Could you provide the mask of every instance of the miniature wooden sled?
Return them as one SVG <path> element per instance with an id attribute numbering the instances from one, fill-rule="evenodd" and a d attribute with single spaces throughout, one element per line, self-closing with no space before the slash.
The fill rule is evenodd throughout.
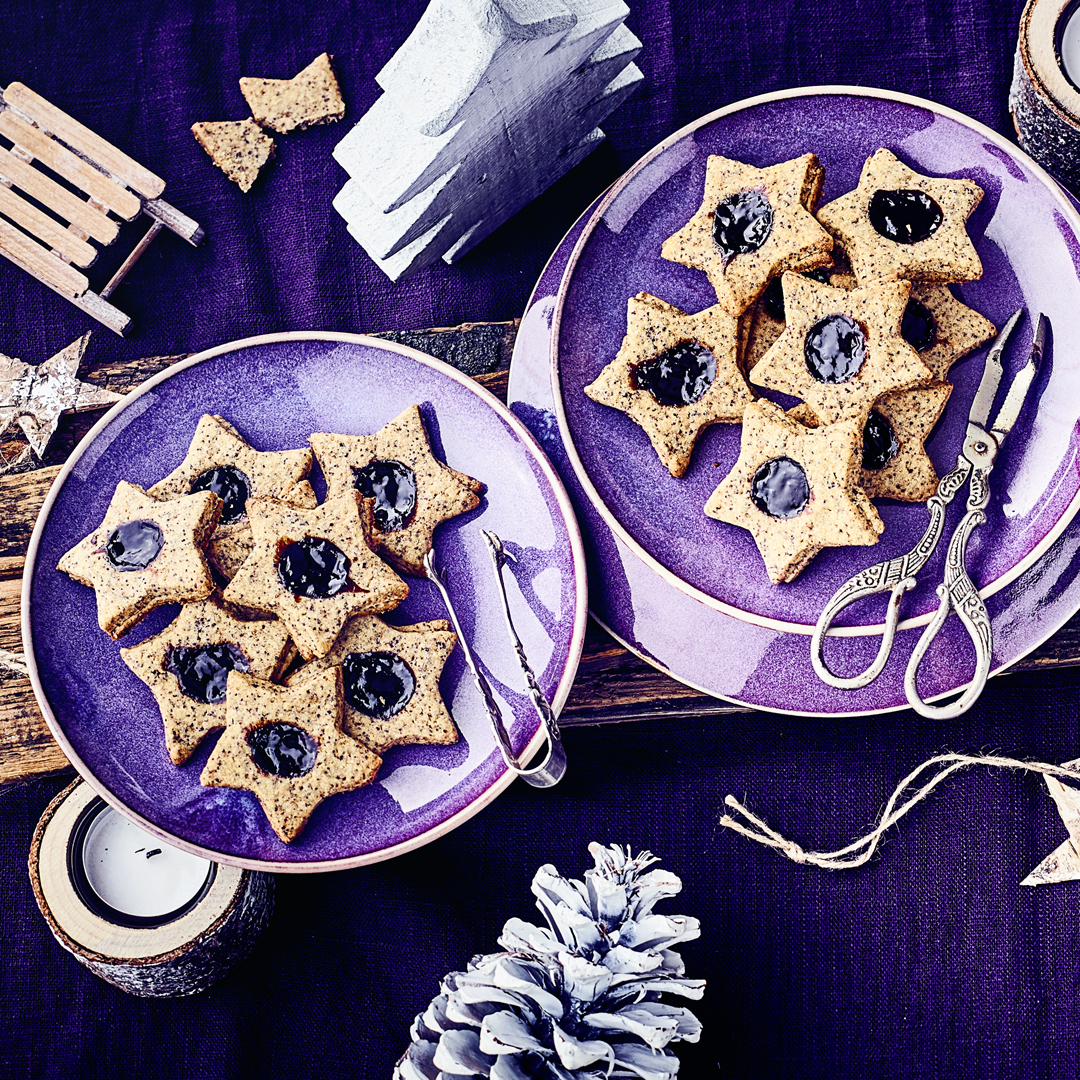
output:
<path id="1" fill-rule="evenodd" d="M 197 223 L 160 199 L 165 182 L 22 84 L 13 82 L 3 91 L 0 114 L 0 254 L 122 336 L 132 320 L 107 300 L 162 227 L 167 227 L 194 246 L 200 244 L 205 232 Z M 143 212 L 152 219 L 152 225 L 106 285 L 96 294 L 83 271 L 94 263 L 100 248 L 114 243 L 120 230 L 116 218 L 131 222 Z M 85 198 L 70 190 L 74 186 Z"/>

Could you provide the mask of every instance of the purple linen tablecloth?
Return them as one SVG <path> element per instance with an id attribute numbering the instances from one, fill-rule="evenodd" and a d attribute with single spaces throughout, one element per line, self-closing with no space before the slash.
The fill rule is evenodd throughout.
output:
<path id="1" fill-rule="evenodd" d="M 273 924 L 251 957 L 203 995 L 178 1001 L 138 1001 L 97 980 L 54 942 L 32 899 L 25 862 L 33 826 L 63 781 L 49 779 L 0 790 L 0 1077 L 204 1078 L 386 1076 L 443 974 L 492 949 L 505 918 L 533 916 L 529 880 L 542 862 L 579 877 L 589 864 L 588 840 L 652 849 L 686 886 L 664 910 L 698 916 L 704 936 L 684 949 L 689 975 L 707 979 L 704 1041 L 681 1050 L 685 1078 L 1070 1078 L 1080 1075 L 1076 949 L 1080 883 L 1021 890 L 1019 881 L 1065 834 L 1041 779 L 979 770 L 954 778 L 908 818 L 870 866 L 844 874 L 799 867 L 720 828 L 724 795 L 751 793 L 754 809 L 808 847 L 837 848 L 871 824 L 898 778 L 939 749 L 987 750 L 1057 762 L 1080 756 L 1080 675 L 1057 672 L 995 680 L 969 715 L 930 721 L 905 712 L 858 720 L 807 719 L 758 713 L 693 722 L 672 720 L 568 731 L 569 776 L 552 792 L 515 785 L 480 815 L 432 845 L 387 864 L 333 874 L 280 877 Z M 208 239 L 197 251 L 164 233 L 114 297 L 137 325 L 126 341 L 95 330 L 91 362 L 192 351 L 251 334 L 289 330 L 381 331 L 517 317 L 549 254 L 577 215 L 648 148 L 695 117 L 747 96 L 804 84 L 865 84 L 931 98 L 1009 135 L 1007 96 L 1021 3 L 978 0 L 724 0 L 632 0 L 628 24 L 642 40 L 643 85 L 604 125 L 608 142 L 462 261 L 393 286 L 347 234 L 329 202 L 346 179 L 330 150 L 379 94 L 373 78 L 417 22 L 423 3 L 89 3 L 10 0 L 0 5 L 0 84 L 21 80 L 167 179 L 166 198 L 207 227 Z M 243 117 L 238 76 L 291 76 L 324 49 L 334 54 L 349 112 L 347 122 L 280 139 L 280 157 L 248 196 L 224 181 L 188 133 L 193 121 Z M 0 351 L 33 362 L 51 355 L 92 325 L 81 313 L 4 262 L 0 267 Z"/>

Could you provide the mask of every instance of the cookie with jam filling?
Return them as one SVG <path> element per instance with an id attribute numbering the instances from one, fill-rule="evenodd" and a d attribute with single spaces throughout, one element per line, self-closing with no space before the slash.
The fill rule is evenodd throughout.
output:
<path id="1" fill-rule="evenodd" d="M 298 685 L 285 688 L 233 669 L 227 676 L 226 725 L 204 768 L 199 781 L 206 787 L 223 787 L 251 791 L 258 799 L 272 828 L 281 840 L 289 844 L 301 833 L 315 808 L 329 796 L 369 785 L 374 779 L 382 760 L 340 728 L 343 697 L 340 670 L 334 667 Z"/>
<path id="2" fill-rule="evenodd" d="M 174 764 L 184 764 L 205 735 L 226 724 L 226 688 L 228 672 L 234 670 L 267 680 L 277 679 L 295 654 L 287 629 L 279 620 L 241 620 L 226 610 L 216 596 L 205 601 L 184 605 L 176 619 L 161 632 L 132 647 L 119 650 L 122 660 L 151 690 L 160 709 L 168 754 Z"/>
<path id="3" fill-rule="evenodd" d="M 372 548 L 403 573 L 424 577 L 423 558 L 432 545 L 434 530 L 443 522 L 477 508 L 484 486 L 481 482 L 449 467 L 434 456 L 418 405 L 412 405 L 372 435 L 313 433 L 309 439 L 326 480 L 328 498 L 358 492 Z"/>
<path id="4" fill-rule="evenodd" d="M 884 528 L 880 516 L 859 485 L 862 428 L 852 419 L 812 429 L 786 416 L 780 406 L 763 399 L 746 406 L 739 459 L 707 500 L 704 511 L 708 517 L 749 530 L 763 559 L 770 580 L 776 584 L 793 581 L 817 553 L 827 547 L 875 544 Z"/>
<path id="5" fill-rule="evenodd" d="M 166 603 L 202 601 L 212 593 L 214 584 L 203 550 L 220 517 L 223 502 L 214 492 L 200 491 L 169 502 L 158 501 L 135 484 L 120 480 L 100 525 L 61 557 L 57 569 L 95 589 L 99 627 L 113 638 L 118 638 L 152 610 Z"/>
<path id="6" fill-rule="evenodd" d="M 691 315 L 650 294 L 640 293 L 628 299 L 626 334 L 618 352 L 584 391 L 592 400 L 624 412 L 644 430 L 664 467 L 674 476 L 682 476 L 688 467 L 695 442 L 703 430 L 714 423 L 740 423 L 744 409 L 754 396 L 738 366 L 738 319 L 719 304 Z"/>
<path id="7" fill-rule="evenodd" d="M 225 603 L 277 615 L 286 626 L 302 656 L 307 660 L 328 653 L 346 621 L 353 615 L 388 612 L 408 596 L 408 586 L 367 544 L 356 491 L 325 500 L 319 507 L 307 509 L 266 498 L 249 499 L 248 507 L 254 541 L 251 554 L 222 593 Z"/>
<path id="8" fill-rule="evenodd" d="M 702 203 L 692 218 L 662 244 L 661 257 L 704 272 L 714 288 L 719 303 L 734 315 L 741 315 L 759 296 L 770 278 L 788 270 L 800 271 L 828 263 L 833 240 L 813 215 L 825 174 L 816 155 L 809 153 L 799 158 L 762 168 L 714 155 L 708 158 Z"/>
<path id="9" fill-rule="evenodd" d="M 790 272 L 782 277 L 787 320 L 782 334 L 750 372 L 750 382 L 797 397 L 807 403 L 823 424 L 851 418 L 862 428 L 875 401 L 885 393 L 931 382 L 932 373 L 901 335 L 901 323 L 911 290 L 907 281 L 881 281 L 850 290 L 833 287 Z"/>
<path id="10" fill-rule="evenodd" d="M 379 755 L 395 745 L 412 744 L 450 745 L 458 741 L 458 731 L 440 695 L 439 679 L 448 657 L 457 642 L 456 635 L 444 619 L 396 628 L 375 616 L 356 616 L 348 622 L 328 655 L 304 665 L 289 678 L 289 686 L 334 666 L 342 669 L 344 694 L 343 729 Z"/>
<path id="11" fill-rule="evenodd" d="M 860 485 L 870 498 L 887 498 L 909 502 L 923 502 L 936 492 L 939 479 L 937 471 L 925 448 L 925 443 L 941 416 L 952 390 L 951 383 L 935 382 L 930 385 L 886 394 L 875 402 L 863 430 Z M 805 403 L 787 412 L 789 416 L 810 427 L 819 427 L 819 421 Z"/>
<path id="12" fill-rule="evenodd" d="M 977 279 L 983 274 L 981 260 L 967 232 L 967 220 L 982 198 L 983 190 L 971 180 L 932 177 L 915 172 L 884 147 L 866 160 L 856 189 L 817 209 L 817 218 L 845 249 L 860 285 L 879 278 L 902 278 L 910 281 L 959 282 Z"/>
<path id="13" fill-rule="evenodd" d="M 174 499 L 197 490 L 211 490 L 225 501 L 222 516 L 207 548 L 207 555 L 213 565 L 228 581 L 250 553 L 253 542 L 246 508 L 247 498 L 268 497 L 307 507 L 316 506 L 317 498 L 307 479 L 313 462 L 312 452 L 308 447 L 278 451 L 257 451 L 243 438 L 235 427 L 219 416 L 205 414 L 200 419 L 183 460 L 173 471 L 147 490 L 157 499 Z"/>

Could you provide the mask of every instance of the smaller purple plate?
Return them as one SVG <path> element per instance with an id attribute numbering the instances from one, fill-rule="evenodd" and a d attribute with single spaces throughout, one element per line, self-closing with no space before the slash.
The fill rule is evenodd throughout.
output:
<path id="1" fill-rule="evenodd" d="M 480 507 L 438 527 L 435 550 L 465 632 L 508 721 L 516 751 L 543 739 L 507 629 L 481 528 L 497 533 L 516 560 L 507 581 L 513 619 L 542 689 L 558 712 L 565 702 L 580 658 L 586 618 L 586 580 L 582 545 L 573 510 L 558 475 L 521 422 L 487 390 L 455 369 L 414 350 L 358 335 L 295 332 L 248 339 L 195 355 L 146 382 L 107 413 L 81 442 L 58 475 L 39 516 L 27 555 L 22 598 L 23 640 L 36 697 L 54 735 L 84 779 L 116 809 L 170 843 L 216 860 L 266 870 L 302 872 L 337 869 L 382 860 L 428 842 L 455 827 L 489 802 L 513 780 L 497 749 L 483 702 L 458 649 L 452 651 L 440 687 L 463 737 L 454 747 L 406 746 L 389 750 L 373 786 L 324 799 L 293 843 L 279 841 L 250 791 L 201 787 L 198 779 L 216 737 L 211 735 L 184 766 L 173 766 L 166 753 L 158 708 L 147 687 L 123 664 L 118 651 L 162 630 L 177 613 L 174 604 L 153 612 L 116 643 L 97 627 L 95 592 L 54 569 L 61 555 L 99 524 L 119 479 L 149 487 L 180 463 L 200 416 L 209 412 L 229 419 L 258 450 L 304 447 L 310 432 L 373 433 L 412 403 L 419 403 L 437 457 L 487 485 Z M 410 597 L 385 618 L 402 625 L 446 616 L 438 591 L 426 580 L 410 578 Z M 321 474 L 312 483 L 323 496 Z"/>
<path id="2" fill-rule="evenodd" d="M 749 623 L 809 635 L 822 609 L 842 583 L 865 566 L 910 551 L 928 521 L 925 506 L 878 500 L 886 530 L 877 546 L 828 549 L 816 557 L 793 584 L 771 585 L 749 532 L 705 517 L 702 506 L 738 457 L 741 426 L 719 424 L 702 433 L 685 476 L 673 479 L 660 463 L 643 431 L 624 414 L 591 401 L 582 390 L 617 352 L 625 331 L 627 299 L 644 290 L 692 313 L 715 304 L 715 294 L 703 273 L 660 258 L 661 243 L 691 217 L 700 204 L 707 158 L 714 153 L 762 166 L 816 152 L 825 170 L 823 204 L 854 188 L 866 157 L 886 146 L 919 172 L 974 179 L 986 193 L 967 226 L 985 267 L 980 280 L 953 287 L 959 298 L 1000 325 L 1019 307 L 1030 315 L 1007 349 L 1005 384 L 1026 359 L 1035 313 L 1045 312 L 1053 326 L 1052 342 L 1038 382 L 993 471 L 987 524 L 973 534 L 968 566 L 984 598 L 1001 591 L 1047 552 L 1080 506 L 1080 217 L 1058 186 L 1025 153 L 986 127 L 931 102 L 864 88 L 835 87 L 791 90 L 730 105 L 676 133 L 633 166 L 603 198 L 576 243 L 562 280 L 554 317 L 552 365 L 560 432 L 582 488 L 615 533 L 648 565 L 699 601 Z M 952 468 L 963 440 L 967 413 L 980 378 L 985 349 L 949 373 L 955 390 L 927 448 L 941 474 Z M 925 623 L 937 608 L 946 544 L 941 545 L 904 601 L 904 626 Z M 868 601 L 843 613 L 847 634 L 877 634 L 885 608 Z"/>

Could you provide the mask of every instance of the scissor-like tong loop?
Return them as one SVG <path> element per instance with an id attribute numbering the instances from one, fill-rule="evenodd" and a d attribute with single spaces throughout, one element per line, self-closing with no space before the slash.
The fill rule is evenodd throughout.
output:
<path id="1" fill-rule="evenodd" d="M 533 787 L 549 787 L 555 785 L 564 775 L 567 763 L 556 717 L 539 684 L 526 656 L 522 643 L 513 623 L 503 575 L 506 560 L 512 557 L 505 549 L 500 538 L 489 530 L 481 530 L 495 568 L 506 625 L 533 704 L 543 723 L 546 749 L 539 763 L 530 766 L 521 761 L 513 751 L 509 735 L 500 710 L 489 685 L 470 648 L 455 611 L 447 588 L 434 563 L 433 551 L 429 550 L 423 559 L 427 576 L 439 590 L 458 638 L 458 642 L 489 715 L 495 737 L 507 767 Z"/>
<path id="2" fill-rule="evenodd" d="M 992 630 L 988 612 L 966 569 L 966 550 L 972 531 L 986 520 L 985 512 L 990 497 L 989 478 L 1001 443 L 1014 425 L 1038 368 L 1045 342 L 1047 321 L 1040 313 L 1028 362 L 1015 377 L 995 421 L 990 425 L 989 417 L 1003 373 L 1002 357 L 1007 340 L 1023 313 L 1019 310 L 1010 318 L 988 354 L 984 372 L 970 412 L 964 444 L 955 468 L 941 479 L 936 492 L 926 503 L 931 518 L 921 539 L 909 553 L 874 565 L 853 577 L 840 588 L 822 611 L 811 640 L 811 659 L 818 676 L 828 684 L 844 690 L 865 687 L 879 675 L 891 654 L 903 595 L 916 585 L 916 576 L 938 546 L 944 530 L 947 507 L 965 484 L 970 485 L 966 512 L 949 541 L 943 582 L 938 587 L 939 607 L 914 648 L 905 673 L 905 692 L 911 708 L 928 717 L 953 717 L 967 710 L 981 693 L 989 673 L 992 656 Z M 886 591 L 890 592 L 881 643 L 873 663 L 857 676 L 839 677 L 829 670 L 824 660 L 824 638 L 840 612 L 862 598 Z M 974 644 L 976 660 L 972 680 L 959 698 L 943 706 L 930 706 L 918 695 L 917 670 L 951 610 L 955 610 Z"/>

